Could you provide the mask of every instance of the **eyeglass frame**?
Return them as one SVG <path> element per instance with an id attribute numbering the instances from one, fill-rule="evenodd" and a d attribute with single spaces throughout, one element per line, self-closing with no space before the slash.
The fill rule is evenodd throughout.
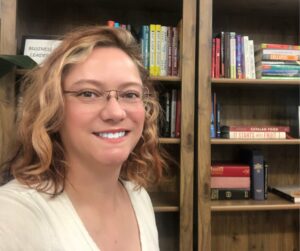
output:
<path id="1" fill-rule="evenodd" d="M 112 89 L 112 90 L 98 91 L 97 92 L 105 95 L 105 97 L 103 98 L 103 102 L 105 99 L 106 103 L 110 98 L 113 97 L 119 102 L 119 99 L 120 93 L 125 92 L 127 91 Z M 142 90 L 141 101 L 145 104 L 147 100 L 147 98 L 151 97 L 152 95 L 149 90 L 148 87 L 144 86 L 142 86 Z M 81 90 L 77 91 L 63 90 L 63 93 L 66 94 L 73 94 L 73 96 L 78 98 L 80 93 L 86 92 L 85 91 Z M 93 103 L 99 101 L 97 100 L 101 100 L 102 102 L 102 99 L 99 99 L 99 97 L 96 97 L 94 101 L 84 102 L 82 103 Z M 134 102 L 129 102 L 126 104 L 135 104 L 140 102 L 138 101 Z M 115 95 L 113 96 L 111 94 L 111 92 L 115 92 Z M 88 92 L 92 92 L 92 90 L 86 90 L 87 93 Z"/>

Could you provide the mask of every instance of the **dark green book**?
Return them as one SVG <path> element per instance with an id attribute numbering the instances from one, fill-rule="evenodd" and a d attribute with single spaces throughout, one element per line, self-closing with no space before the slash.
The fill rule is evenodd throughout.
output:
<path id="1" fill-rule="evenodd" d="M 211 188 L 211 200 L 238 200 L 249 199 L 250 197 L 250 190 L 244 189 L 231 189 L 229 188 L 227 189 Z"/>

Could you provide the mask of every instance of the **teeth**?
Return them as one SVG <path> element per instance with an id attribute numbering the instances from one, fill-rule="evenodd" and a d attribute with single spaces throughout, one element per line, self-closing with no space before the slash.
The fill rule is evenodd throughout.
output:
<path id="1" fill-rule="evenodd" d="M 111 139 L 114 139 L 122 137 L 126 134 L 125 133 L 123 130 L 123 132 L 111 133 L 98 133 L 98 136 Z"/>

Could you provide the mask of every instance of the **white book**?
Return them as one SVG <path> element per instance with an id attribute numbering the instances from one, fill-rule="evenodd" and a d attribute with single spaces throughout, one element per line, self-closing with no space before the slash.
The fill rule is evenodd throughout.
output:
<path id="1" fill-rule="evenodd" d="M 250 79 L 256 79 L 256 73 L 255 64 L 254 47 L 254 42 L 253 40 L 249 40 L 248 42 L 249 54 L 250 68 L 249 66 L 250 70 L 250 71 L 249 75 Z"/>
<path id="2" fill-rule="evenodd" d="M 160 75 L 163 76 L 167 76 L 168 74 L 168 53 L 167 28 L 168 30 L 167 26 L 161 26 L 161 31 L 160 35 L 161 39 L 161 46 L 160 55 L 161 53 L 160 62 Z"/>
<path id="3" fill-rule="evenodd" d="M 244 74 L 246 79 L 250 79 L 250 67 L 249 50 L 249 44 L 248 46 L 249 37 L 247 36 L 243 36 L 242 38 L 242 42 L 243 58 L 243 64 Z"/>
<path id="4" fill-rule="evenodd" d="M 230 78 L 235 79 L 236 79 L 236 42 L 235 33 L 232 32 L 230 36 Z"/>
<path id="5" fill-rule="evenodd" d="M 257 51 L 257 53 L 261 53 L 267 55 L 271 54 L 288 55 L 296 55 L 300 56 L 300 50 L 286 49 L 271 49 L 267 48 L 269 49 L 261 49 Z"/>

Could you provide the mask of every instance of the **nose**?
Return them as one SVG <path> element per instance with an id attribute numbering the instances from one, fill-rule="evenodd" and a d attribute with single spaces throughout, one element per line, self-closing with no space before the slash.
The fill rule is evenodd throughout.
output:
<path id="1" fill-rule="evenodd" d="M 105 121 L 119 121 L 123 120 L 126 116 L 126 112 L 119 103 L 117 99 L 118 99 L 117 95 L 109 95 L 107 98 L 105 105 L 102 108 L 100 112 L 100 114 L 101 118 Z"/>

